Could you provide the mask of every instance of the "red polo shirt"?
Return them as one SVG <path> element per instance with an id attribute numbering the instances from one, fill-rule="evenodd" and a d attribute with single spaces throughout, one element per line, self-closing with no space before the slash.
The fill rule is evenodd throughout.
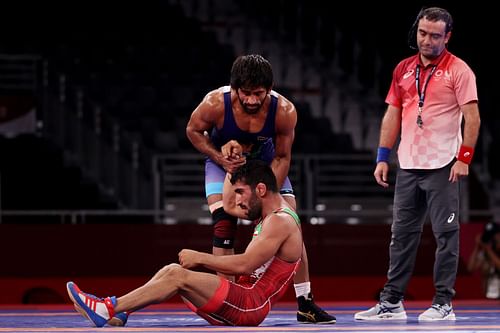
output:
<path id="1" fill-rule="evenodd" d="M 401 169 L 436 169 L 447 165 L 457 154 L 462 141 L 461 128 L 462 117 L 461 106 L 472 101 L 477 101 L 477 91 L 474 73 L 464 61 L 450 53 L 445 49 L 441 55 L 425 68 L 421 62 L 418 54 L 405 59 L 398 64 L 394 70 L 391 86 L 385 102 L 402 110 L 401 139 L 398 150 L 398 157 Z M 432 69 L 432 65 L 437 65 L 424 92 L 424 103 L 421 115 L 423 123 L 422 129 L 417 124 L 417 117 L 419 97 L 416 86 L 416 65 L 420 64 L 420 91 L 422 91 Z"/>

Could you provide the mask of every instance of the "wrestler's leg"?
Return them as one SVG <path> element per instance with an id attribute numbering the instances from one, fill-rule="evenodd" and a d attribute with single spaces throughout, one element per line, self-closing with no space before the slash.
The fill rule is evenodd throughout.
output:
<path id="1" fill-rule="evenodd" d="M 300 267 L 299 267 L 294 278 L 294 287 L 298 305 L 297 319 L 299 322 L 308 323 L 335 324 L 336 320 L 335 316 L 329 314 L 316 305 L 313 298 L 308 267 L 308 260 L 306 248 L 303 242 L 303 248 Z M 289 205 L 295 209 L 296 209 L 296 202 L 292 192 L 286 193 L 282 188 L 282 195 Z"/>
<path id="2" fill-rule="evenodd" d="M 237 219 L 225 210 L 223 206 L 223 189 L 226 176 L 226 171 L 212 161 L 208 159 L 205 166 L 205 189 L 207 201 L 213 222 L 213 249 L 212 251 L 214 255 L 226 255 L 234 253 L 234 238 L 236 233 Z"/>
<path id="3" fill-rule="evenodd" d="M 192 271 L 183 268 L 177 264 L 171 264 L 164 267 L 154 275 L 152 279 L 142 286 L 117 299 L 117 303 L 115 307 L 115 312 L 130 311 L 135 311 L 151 304 L 159 303 L 170 298 L 178 293 L 197 307 L 202 307 L 212 298 L 220 284 L 220 278 L 214 274 Z"/>
<path id="4" fill-rule="evenodd" d="M 298 269 L 294 278 L 294 284 L 298 284 L 310 281 L 309 276 L 308 265 L 308 261 L 306 249 L 304 243 L 303 245 L 303 250 L 301 259 L 301 263 Z M 296 201 L 294 196 L 290 195 L 283 195 L 283 197 L 288 204 L 295 210 L 296 210 Z M 296 297 L 300 296 L 302 295 L 296 295 L 298 296 Z M 306 293 L 310 292 L 310 290 Z"/>
<path id="5" fill-rule="evenodd" d="M 221 302 L 226 296 L 222 293 L 228 290 L 220 287 L 227 286 L 228 282 L 213 274 L 191 271 L 183 268 L 178 264 L 170 264 L 159 271 L 144 285 L 119 298 L 113 297 L 99 298 L 93 295 L 81 291 L 75 283 L 71 281 L 67 283 L 68 295 L 73 302 L 76 310 L 98 327 L 102 327 L 107 324 L 123 326 L 127 320 L 127 313 L 138 310 L 152 304 L 162 302 L 178 293 L 197 307 L 202 307 L 210 301 L 211 306 L 217 306 L 216 302 Z M 223 285 L 221 281 L 226 281 Z"/>
<path id="6" fill-rule="evenodd" d="M 223 255 L 234 254 L 234 239 L 236 232 L 237 222 L 237 218 L 228 214 L 223 208 L 222 199 L 222 194 L 212 194 L 206 199 L 212 216 L 213 224 L 213 246 L 212 253 L 215 255 Z"/>

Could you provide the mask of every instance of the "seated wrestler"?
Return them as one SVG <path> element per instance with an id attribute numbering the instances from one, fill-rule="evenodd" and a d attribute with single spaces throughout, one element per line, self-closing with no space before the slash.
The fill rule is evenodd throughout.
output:
<path id="1" fill-rule="evenodd" d="M 147 283 L 123 296 L 101 298 L 82 292 L 74 282 L 67 282 L 68 293 L 77 310 L 99 328 L 127 317 L 122 314 L 138 310 L 152 304 L 162 302 L 179 293 L 189 308 L 213 325 L 234 325 L 257 326 L 264 320 L 273 304 L 284 294 L 291 282 L 299 265 L 302 252 L 302 237 L 299 218 L 278 192 L 276 179 L 271 168 L 263 162 L 255 160 L 248 162 L 231 175 L 230 186 L 235 195 L 234 203 L 248 220 L 260 220 L 255 229 L 252 239 L 243 254 L 219 256 L 187 249 L 179 252 L 179 264 L 173 263 L 162 268 Z M 202 266 L 223 274 L 241 276 L 237 282 L 232 282 L 219 275 L 191 270 L 198 266 Z"/>

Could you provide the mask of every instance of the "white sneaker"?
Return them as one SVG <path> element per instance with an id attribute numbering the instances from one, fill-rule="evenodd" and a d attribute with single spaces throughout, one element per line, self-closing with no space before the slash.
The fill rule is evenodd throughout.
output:
<path id="1" fill-rule="evenodd" d="M 427 321 L 448 320 L 456 320 L 456 318 L 452 308 L 451 304 L 440 305 L 438 304 L 433 304 L 431 307 L 421 314 L 419 315 L 418 320 L 421 321 Z"/>
<path id="2" fill-rule="evenodd" d="M 407 316 L 404 308 L 401 301 L 395 304 L 390 303 L 386 301 L 384 301 L 377 304 L 373 307 L 368 310 L 356 313 L 355 312 L 354 319 L 359 320 L 406 320 Z"/>
<path id="3" fill-rule="evenodd" d="M 496 274 L 492 274 L 489 278 L 487 282 L 487 287 L 486 298 L 491 299 L 498 299 L 500 296 L 500 279 Z"/>

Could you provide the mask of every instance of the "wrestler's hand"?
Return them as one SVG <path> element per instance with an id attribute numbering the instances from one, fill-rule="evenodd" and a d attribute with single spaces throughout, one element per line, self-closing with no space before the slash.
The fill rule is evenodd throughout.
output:
<path id="1" fill-rule="evenodd" d="M 222 161 L 222 166 L 225 170 L 225 171 L 229 173 L 233 173 L 238 168 L 246 163 L 246 158 L 243 154 L 243 147 L 235 140 L 231 140 L 221 147 L 221 152 L 224 158 Z"/>
<path id="2" fill-rule="evenodd" d="M 192 250 L 186 249 L 184 249 L 179 252 L 178 256 L 179 258 L 179 262 L 182 267 L 187 269 L 195 267 L 199 264 L 200 252 Z"/>
<path id="3" fill-rule="evenodd" d="M 229 159 L 236 159 L 236 160 L 243 156 L 243 148 L 241 144 L 235 140 L 231 140 L 224 144 L 221 148 L 221 152 L 224 157 L 224 158 Z"/>

